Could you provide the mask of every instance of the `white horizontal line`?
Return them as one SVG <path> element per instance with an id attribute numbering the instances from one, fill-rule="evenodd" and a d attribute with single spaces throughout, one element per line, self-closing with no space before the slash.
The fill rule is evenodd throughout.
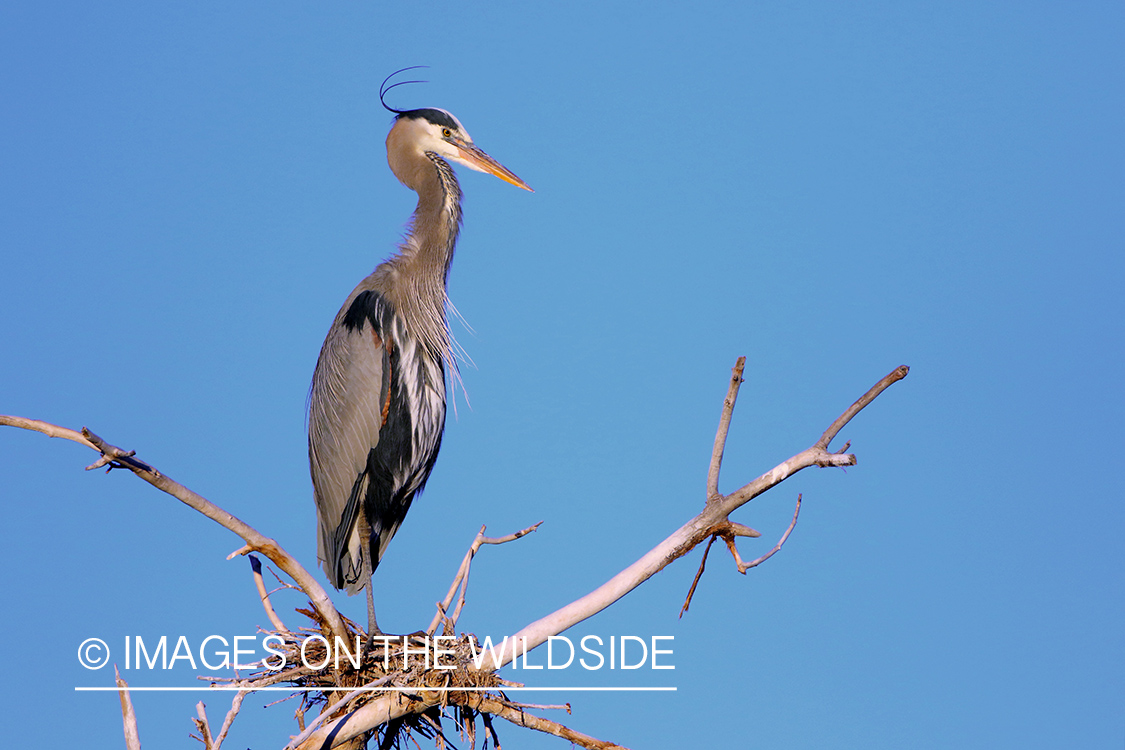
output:
<path id="1" fill-rule="evenodd" d="M 329 687 L 297 687 L 269 686 L 254 688 L 231 686 L 195 686 L 181 687 L 131 686 L 122 688 L 99 686 L 76 686 L 74 690 L 80 692 L 117 692 L 123 690 L 131 692 L 239 691 L 246 692 L 278 691 L 283 692 L 350 692 L 365 690 L 373 692 L 386 691 L 411 692 L 415 693 L 422 692 L 523 691 L 572 691 L 595 692 L 637 692 L 678 691 L 675 686 L 653 687 L 639 687 L 617 686 L 601 687 L 595 686 L 559 687 L 538 686 L 534 687 L 396 687 L 390 686 L 367 688 Z"/>

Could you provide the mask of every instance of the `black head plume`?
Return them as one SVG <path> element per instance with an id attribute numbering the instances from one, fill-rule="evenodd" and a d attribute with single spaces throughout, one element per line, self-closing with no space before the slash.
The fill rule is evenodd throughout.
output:
<path id="1" fill-rule="evenodd" d="M 401 115 L 408 111 L 396 109 L 387 105 L 384 98 L 386 94 L 396 87 L 403 85 L 419 83 L 427 83 L 428 81 L 415 80 L 407 81 L 402 81 L 389 85 L 387 85 L 390 80 L 401 73 L 411 70 L 416 69 L 428 68 L 428 66 L 421 65 L 407 67 L 396 71 L 389 75 L 382 83 L 379 94 L 381 102 L 385 109 L 397 115 Z"/>

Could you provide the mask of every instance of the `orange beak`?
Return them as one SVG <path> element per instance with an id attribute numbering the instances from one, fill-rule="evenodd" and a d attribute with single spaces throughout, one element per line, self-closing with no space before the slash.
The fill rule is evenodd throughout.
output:
<path id="1" fill-rule="evenodd" d="M 516 175 L 482 150 L 472 144 L 456 139 L 449 139 L 458 149 L 464 160 L 464 164 L 469 167 L 495 176 L 517 187 L 533 192 L 535 191 Z"/>

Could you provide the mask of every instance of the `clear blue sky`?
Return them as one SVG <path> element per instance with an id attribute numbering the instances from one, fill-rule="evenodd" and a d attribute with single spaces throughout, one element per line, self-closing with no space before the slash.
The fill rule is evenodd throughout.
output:
<path id="1" fill-rule="evenodd" d="M 395 68 L 427 63 L 429 84 L 396 89 L 393 104 L 449 108 L 483 147 L 535 187 L 532 195 L 481 174 L 462 173 L 466 218 L 450 294 L 474 330 L 455 329 L 477 366 L 463 371 L 472 405 L 449 422 L 438 468 L 376 575 L 382 625 L 400 631 L 425 626 L 478 526 L 502 534 L 543 519 L 539 533 L 478 557 L 463 628 L 503 636 L 596 586 L 699 511 L 719 406 L 736 356 L 749 357 L 720 487 L 728 492 L 810 444 L 851 401 L 899 363 L 913 371 L 843 432 L 860 459 L 855 469 L 805 471 L 735 515 L 765 535 L 741 545 L 746 558 L 765 551 L 786 527 L 798 491 L 806 498 L 800 523 L 783 552 L 743 578 L 717 546 L 688 616 L 675 617 L 700 559 L 697 551 L 571 635 L 675 635 L 675 672 L 508 674 L 536 685 L 676 685 L 676 694 L 549 694 L 531 700 L 574 704 L 573 727 L 632 747 L 1121 747 L 1125 726 L 1122 458 L 1120 452 L 1125 222 L 1125 5 L 1104 3 L 721 3 L 689 9 L 582 0 L 541 9 L 524 2 L 473 7 L 430 3 L 5 3 L 0 10 L 0 411 L 98 431 L 277 539 L 311 568 L 315 566 L 315 521 L 305 455 L 304 404 L 317 351 L 343 296 L 393 248 L 415 200 L 388 172 L 383 143 L 391 118 L 377 102 L 378 83 Z M 12 745 L 73 743 L 96 749 L 122 747 L 116 695 L 73 693 L 74 685 L 110 684 L 110 673 L 83 670 L 74 653 L 85 637 L 251 635 L 265 622 L 244 561 L 225 562 L 236 537 L 127 474 L 83 474 L 92 452 L 28 432 L 0 430 L 1 555 L 11 665 L 3 690 Z M 142 694 L 136 701 L 145 746 L 184 745 L 196 694 Z M 281 747 L 292 730 L 292 704 L 260 709 L 275 696 L 250 698 L 228 746 Z M 504 746 L 561 749 L 566 743 L 500 725 Z M 191 684 L 191 670 L 127 675 L 133 684 Z M 338 596 L 347 615 L 363 617 L 363 598 Z M 206 698 L 214 722 L 229 700 Z"/>

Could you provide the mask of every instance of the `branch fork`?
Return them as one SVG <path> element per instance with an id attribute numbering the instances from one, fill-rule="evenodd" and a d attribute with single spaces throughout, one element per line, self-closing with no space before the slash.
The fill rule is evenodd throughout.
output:
<path id="1" fill-rule="evenodd" d="M 844 453 L 830 453 L 827 446 L 850 420 L 891 385 L 907 376 L 909 368 L 901 365 L 883 378 L 841 414 L 812 446 L 777 465 L 771 470 L 727 495 L 719 493 L 718 480 L 730 421 L 745 367 L 745 357 L 740 357 L 734 366 L 720 418 L 708 474 L 706 502 L 703 510 L 638 560 L 594 591 L 520 630 L 512 637 L 529 651 L 545 642 L 548 637 L 562 632 L 608 607 L 666 566 L 710 538 L 713 542 L 717 530 L 729 531 L 733 541 L 733 527 L 729 517 L 732 512 L 799 471 L 812 466 L 850 466 L 856 463 L 855 455 Z M 740 570 L 759 564 L 776 553 L 777 549 L 750 563 L 743 562 L 734 547 L 732 553 Z M 777 548 L 787 539 L 796 521 L 797 512 Z M 498 668 L 510 662 L 512 658 L 507 658 Z M 702 566 L 691 591 L 702 573 Z"/>

